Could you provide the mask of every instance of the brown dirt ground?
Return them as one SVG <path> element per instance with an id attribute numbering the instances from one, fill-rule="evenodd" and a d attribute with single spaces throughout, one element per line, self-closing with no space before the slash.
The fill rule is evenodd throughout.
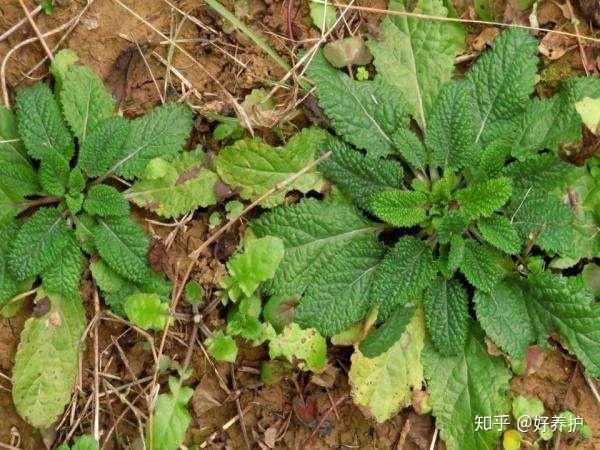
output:
<path id="1" fill-rule="evenodd" d="M 188 445 L 208 442 L 207 449 L 245 449 L 243 430 L 237 422 L 224 429 L 224 425 L 238 414 L 237 401 L 243 412 L 248 438 L 253 447 L 287 449 L 330 449 L 335 448 L 427 450 L 435 427 L 430 416 L 419 416 L 411 410 L 404 411 L 384 424 L 377 424 L 347 399 L 333 409 L 332 404 L 349 394 L 346 371 L 349 366 L 348 351 L 335 347 L 330 353 L 330 363 L 337 369 L 325 387 L 314 384 L 306 375 L 296 374 L 273 387 L 262 385 L 258 373 L 265 349 L 243 348 L 235 369 L 235 389 L 230 365 L 214 363 L 207 358 L 201 346 L 196 345 L 192 359 L 193 375 L 187 383 L 196 389 L 190 406 L 194 419 L 187 438 Z M 184 20 L 163 0 L 121 0 L 167 36 L 172 33 L 200 65 L 176 51 L 172 63 L 194 87 L 195 94 L 188 94 L 188 101 L 202 109 L 231 115 L 232 109 L 223 88 L 239 100 L 253 88 L 267 86 L 284 75 L 284 71 L 242 34 L 230 28 L 220 17 L 199 3 L 191 0 L 172 1 L 176 6 L 200 20 L 201 26 Z M 180 81 L 168 82 L 165 68 L 152 53 L 166 56 L 166 46 L 163 39 L 112 0 L 95 0 L 78 25 L 61 46 L 75 49 L 83 62 L 100 74 L 118 99 L 125 115 L 138 115 L 160 102 L 159 92 L 168 99 L 181 96 Z M 577 364 L 559 350 L 546 353 L 536 371 L 525 377 L 516 377 L 512 383 L 512 394 L 534 395 L 543 400 L 549 414 L 568 409 L 585 418 L 595 432 L 592 440 L 581 442 L 565 436 L 561 438 L 562 448 L 576 450 L 600 449 L 600 410 Z M 154 373 L 153 360 L 143 338 L 121 323 L 104 320 L 100 329 L 101 367 L 107 381 L 115 386 L 140 380 L 124 396 L 143 411 L 145 407 L 143 381 Z M 88 348 L 83 361 L 81 387 L 75 400 L 76 411 L 56 433 L 40 433 L 27 425 L 15 412 L 5 380 L 0 377 L 0 444 L 15 443 L 18 436 L 21 449 L 45 449 L 42 438 L 61 441 L 71 430 L 77 434 L 89 432 L 91 421 L 90 408 L 85 406 L 91 390 L 93 357 Z M 306 1 L 295 1 L 291 31 L 286 17 L 287 3 L 275 0 L 250 0 L 250 15 L 244 19 L 253 29 L 261 33 L 280 54 L 289 60 L 294 51 L 289 35 L 300 41 L 318 36 L 308 20 Z M 147 223 L 148 216 L 140 212 L 138 219 L 157 238 L 150 257 L 154 267 L 174 280 L 185 265 L 185 255 L 207 237 L 207 212 L 199 213 L 179 231 L 169 248 L 163 242 L 172 229 Z M 113 394 L 102 405 L 102 424 L 106 434 L 111 429 L 111 438 L 105 448 L 139 448 L 139 427 L 134 417 Z M 218 241 L 208 256 L 202 258 L 192 275 L 210 292 L 224 269 L 223 261 L 234 251 L 240 230 L 233 230 Z M 46 77 L 47 65 L 28 73 L 45 55 L 35 43 L 20 50 L 10 60 L 7 67 L 7 82 L 12 95 L 16 86 Z M 12 320 L 0 320 L 0 372 L 9 375 L 20 329 L 31 312 L 26 309 Z M 183 361 L 191 328 L 189 307 L 179 307 L 182 318 L 174 327 L 167 340 L 165 352 L 173 361 Z M 81 0 L 66 1 L 50 17 L 40 14 L 36 20 L 42 31 L 51 30 L 76 15 L 84 5 Z M 0 34 L 23 16 L 17 0 L 0 0 Z M 14 46 L 34 34 L 25 26 L 0 45 L 0 60 Z M 217 307 L 206 312 L 205 323 L 210 330 L 221 326 L 224 320 Z M 194 141 L 213 146 L 206 134 L 211 129 L 207 122 L 199 120 Z M 355 14 L 349 21 L 352 26 L 377 23 L 376 16 Z M 581 63 L 576 51 L 569 51 L 567 72 L 581 71 Z M 82 284 L 82 292 L 92 317 L 90 278 Z M 551 21 L 557 14 L 547 0 L 539 5 Z M 365 0 L 357 4 L 383 8 L 386 2 Z M 470 29 L 470 44 L 484 28 Z M 325 415 L 326 419 L 311 440 L 315 426 Z M 280 103 L 290 102 L 290 94 L 283 93 Z M 48 38 L 49 45 L 53 47 L 58 39 Z M 219 87 L 208 74 L 219 80 Z M 82 420 L 73 428 L 77 417 Z"/>

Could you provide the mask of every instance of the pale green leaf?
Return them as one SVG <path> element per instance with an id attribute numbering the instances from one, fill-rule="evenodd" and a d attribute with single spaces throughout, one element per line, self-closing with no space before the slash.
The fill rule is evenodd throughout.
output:
<path id="1" fill-rule="evenodd" d="M 192 417 L 188 410 L 187 405 L 194 392 L 192 388 L 181 386 L 181 383 L 175 377 L 169 377 L 168 383 L 171 392 L 158 395 L 154 408 L 154 413 L 152 417 L 152 427 L 148 429 L 148 433 L 152 432 L 152 444 L 154 449 L 159 450 L 176 450 L 180 448 L 184 441 L 187 430 L 191 422 Z"/>
<path id="2" fill-rule="evenodd" d="M 169 304 L 163 303 L 159 295 L 155 294 L 136 293 L 125 299 L 124 304 L 124 311 L 131 322 L 143 329 L 162 330 L 165 326 L 168 318 Z"/>
<path id="3" fill-rule="evenodd" d="M 285 146 L 274 148 L 259 139 L 249 139 L 241 140 L 232 145 L 221 150 L 215 159 L 215 169 L 223 181 L 232 187 L 240 189 L 240 196 L 244 199 L 255 201 L 268 191 L 293 175 L 314 160 L 316 152 L 324 150 L 327 142 L 328 134 L 319 128 L 308 128 L 293 136 Z M 261 205 L 268 207 L 273 207 L 283 203 L 286 194 L 292 190 L 298 190 L 305 193 L 314 190 L 320 190 L 322 186 L 322 178 L 314 169 L 302 175 L 279 192 L 262 201 Z"/>
<path id="4" fill-rule="evenodd" d="M 351 368 L 348 376 L 351 387 L 351 395 L 356 404 L 366 407 L 378 422 L 383 422 L 393 416 L 402 408 L 411 405 L 411 393 L 413 389 L 420 390 L 423 380 L 423 367 L 421 363 L 421 352 L 424 345 L 425 332 L 422 310 L 419 308 L 397 342 L 384 353 L 373 358 L 366 358 L 359 349 L 351 356 Z"/>
<path id="5" fill-rule="evenodd" d="M 385 17 L 380 26 L 380 38 L 369 41 L 369 46 L 375 58 L 374 62 L 379 76 L 398 92 L 403 92 L 410 106 L 411 113 L 421 127 L 425 128 L 428 116 L 433 111 L 433 104 L 441 87 L 450 80 L 454 69 L 454 59 L 464 48 L 465 32 L 460 24 L 389 15 Z M 419 0 L 411 12 L 446 17 L 447 11 L 442 0 Z M 393 11 L 405 11 L 403 1 L 391 0 L 388 8 Z"/>
<path id="6" fill-rule="evenodd" d="M 206 339 L 205 344 L 208 351 L 217 361 L 222 361 L 234 363 L 237 357 L 238 349 L 234 339 L 229 336 L 224 334 L 222 330 L 218 330 L 212 334 L 213 335 Z"/>
<path id="7" fill-rule="evenodd" d="M 598 134 L 600 122 L 600 98 L 594 99 L 587 97 L 580 101 L 575 104 L 575 108 L 578 113 L 581 117 L 582 121 L 590 131 L 595 134 Z"/>
<path id="8" fill-rule="evenodd" d="M 272 279 L 284 256 L 284 244 L 280 238 L 271 236 L 266 236 L 249 242 L 246 246 L 243 252 L 235 254 L 228 262 L 227 266 L 229 273 L 226 283 L 229 288 L 238 288 L 247 296 L 251 296 L 262 281 L 263 282 Z"/>
<path id="9" fill-rule="evenodd" d="M 71 49 L 64 49 L 57 52 L 54 56 L 54 58 L 51 62 L 49 70 L 53 76 L 55 81 L 55 91 L 60 93 L 62 84 L 69 70 L 79 59 L 77 53 Z"/>
<path id="10" fill-rule="evenodd" d="M 319 3 L 311 2 L 309 4 L 310 12 L 310 16 L 314 25 L 318 28 L 323 32 L 326 32 L 334 26 L 337 18 L 337 12 L 335 7 L 330 4 L 327 5 Z"/>
<path id="11" fill-rule="evenodd" d="M 49 427 L 60 417 L 66 405 L 70 402 L 79 366 L 80 353 L 79 342 L 86 325 L 85 313 L 78 295 L 74 298 L 64 298 L 57 295 L 38 292 L 38 301 L 50 301 L 50 309 L 45 315 L 28 319 L 22 332 L 12 373 L 12 391 L 14 403 L 19 414 L 35 427 Z"/>
<path id="12" fill-rule="evenodd" d="M 125 196 L 138 206 L 146 208 L 164 217 L 173 218 L 193 211 L 199 207 L 206 207 L 217 203 L 215 188 L 218 178 L 216 174 L 205 167 L 205 154 L 200 150 L 181 153 L 170 163 L 160 158 L 151 160 L 144 175 L 137 180 L 126 192 Z M 156 165 L 165 165 L 159 174 L 152 168 Z"/>
<path id="13" fill-rule="evenodd" d="M 295 363 L 299 369 L 318 373 L 325 367 L 327 356 L 327 347 L 326 340 L 321 336 L 317 330 L 311 328 L 307 329 L 301 329 L 299 325 L 295 323 L 291 323 L 286 326 L 281 333 L 270 340 L 269 347 L 269 354 L 270 358 L 284 357 L 290 362 Z"/>
<path id="14" fill-rule="evenodd" d="M 355 65 L 365 65 L 370 63 L 373 58 L 362 36 L 357 35 L 331 41 L 327 43 L 323 46 L 323 55 L 331 65 L 337 68 L 346 68 Z"/>

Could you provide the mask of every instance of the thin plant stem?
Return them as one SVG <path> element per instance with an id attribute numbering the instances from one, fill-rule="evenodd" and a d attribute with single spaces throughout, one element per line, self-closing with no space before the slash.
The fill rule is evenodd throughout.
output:
<path id="1" fill-rule="evenodd" d="M 490 26 L 516 28 L 557 34 L 574 38 L 578 38 L 593 42 L 600 43 L 600 38 L 596 38 L 563 31 L 537 27 L 528 26 L 515 23 L 509 23 L 471 19 L 466 19 L 433 15 L 403 11 L 388 10 L 379 8 L 351 5 L 340 3 L 328 3 L 338 9 L 347 8 L 353 10 L 379 14 L 438 21 L 458 23 L 478 24 Z M 325 0 L 312 0 L 313 2 L 325 5 Z"/>
<path id="2" fill-rule="evenodd" d="M 256 34 L 230 11 L 217 0 L 205 0 L 204 2 L 216 11 L 233 26 L 242 32 L 265 52 L 279 65 L 285 70 L 288 71 L 292 68 L 275 50 L 271 48 L 265 40 Z"/>

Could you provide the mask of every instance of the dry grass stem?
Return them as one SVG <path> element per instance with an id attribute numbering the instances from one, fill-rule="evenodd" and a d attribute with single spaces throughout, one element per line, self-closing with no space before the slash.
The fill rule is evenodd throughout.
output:
<path id="1" fill-rule="evenodd" d="M 355 6 L 350 4 L 334 3 L 329 3 L 336 8 L 349 8 L 353 10 L 379 14 L 406 17 L 428 20 L 459 23 L 479 24 L 481 25 L 512 28 L 517 28 L 541 32 L 558 34 L 574 38 L 578 38 L 595 42 L 600 42 L 600 38 L 595 38 L 590 36 L 580 35 L 573 33 L 550 29 L 530 26 L 513 23 L 509 23 L 471 19 L 467 19 L 432 15 L 403 11 L 398 11 L 362 6 Z M 325 4 L 325 0 L 312 0 L 316 3 Z"/>

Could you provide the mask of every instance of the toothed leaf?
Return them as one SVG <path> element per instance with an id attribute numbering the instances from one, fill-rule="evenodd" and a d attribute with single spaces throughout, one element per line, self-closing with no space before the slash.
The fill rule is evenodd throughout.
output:
<path id="1" fill-rule="evenodd" d="M 50 310 L 42 316 L 29 318 L 25 323 L 15 357 L 15 363 L 12 373 L 12 391 L 14 404 L 19 414 L 35 427 L 43 428 L 49 427 L 58 420 L 65 407 L 71 400 L 79 366 L 80 347 L 79 342 L 86 325 L 85 311 L 82 306 L 80 297 L 66 298 L 50 293 L 46 295 L 40 293 L 37 301 L 49 301 Z"/>
<path id="2" fill-rule="evenodd" d="M 495 138 L 505 136 L 506 130 L 514 127 L 514 118 L 525 110 L 534 87 L 538 61 L 537 54 L 538 41 L 526 30 L 512 29 L 507 29 L 495 39 L 492 49 L 483 53 L 478 59 L 467 75 L 467 79 L 472 83 L 475 91 L 476 105 L 474 113 L 476 120 L 476 140 L 486 144 Z"/>
<path id="3" fill-rule="evenodd" d="M 567 347 L 582 363 L 586 370 L 587 376 L 594 378 L 600 376 L 600 328 L 598 324 L 600 320 L 600 306 L 585 287 L 581 277 L 565 277 L 547 272 L 529 276 L 526 283 L 526 304 L 535 333 L 539 342 L 545 343 L 550 332 L 558 332 L 565 342 Z"/>
<path id="4" fill-rule="evenodd" d="M 16 101 L 16 110 L 19 134 L 28 153 L 32 157 L 39 160 L 44 160 L 50 153 L 68 162 L 74 154 L 73 138 L 64 120 L 56 100 L 48 86 L 42 83 L 37 83 L 18 91 Z"/>
<path id="5" fill-rule="evenodd" d="M 325 150 L 328 134 L 319 128 L 308 128 L 293 136 L 286 145 L 282 147 L 274 148 L 258 139 L 246 139 L 238 141 L 234 144 L 221 150 L 215 159 L 215 169 L 223 181 L 232 187 L 240 189 L 240 194 L 243 199 L 254 201 L 278 184 L 292 176 L 314 160 L 316 151 Z M 302 175 L 279 192 L 262 201 L 261 205 L 270 208 L 283 203 L 286 194 L 294 189 L 305 193 L 314 190 L 320 190 L 322 183 L 322 177 L 313 169 Z"/>
<path id="6" fill-rule="evenodd" d="M 251 229 L 260 237 L 270 235 L 278 237 L 283 241 L 285 252 L 283 260 L 277 270 L 273 279 L 264 284 L 269 294 L 302 295 L 316 276 L 328 265 L 332 257 L 355 240 L 371 240 L 368 235 L 377 233 L 379 229 L 374 223 L 364 218 L 356 208 L 348 204 L 332 200 L 324 202 L 313 199 L 306 199 L 297 204 L 278 208 L 264 214 L 258 219 L 251 222 Z"/>
<path id="7" fill-rule="evenodd" d="M 348 376 L 351 387 L 351 394 L 355 403 L 367 408 L 378 422 L 383 422 L 393 416 L 402 408 L 411 405 L 411 391 L 420 389 L 423 382 L 423 367 L 421 361 L 421 354 L 424 344 L 425 332 L 422 312 L 419 307 L 398 340 L 385 352 L 373 358 L 366 357 L 360 350 L 355 351 L 351 358 L 351 368 Z"/>
<path id="8" fill-rule="evenodd" d="M 41 274 L 43 287 L 45 292 L 57 294 L 65 298 L 69 298 L 78 299 L 79 293 L 80 278 L 83 270 L 83 258 L 72 231 L 70 231 L 67 238 L 67 241 L 60 253 L 50 266 Z"/>
<path id="9" fill-rule="evenodd" d="M 432 159 L 434 164 L 444 169 L 448 168 L 457 171 L 463 167 L 469 165 L 474 153 L 475 131 L 472 114 L 473 106 L 472 94 L 468 83 L 455 81 L 443 88 L 437 100 L 429 121 L 429 126 L 426 132 L 426 144 L 432 151 Z"/>
<path id="10" fill-rule="evenodd" d="M 319 103 L 331 121 L 334 129 L 346 140 L 361 149 L 367 150 L 370 156 L 384 156 L 392 152 L 394 131 L 398 128 L 405 127 L 408 122 L 408 114 L 406 102 L 382 80 L 360 82 L 353 80 L 343 72 L 333 67 L 326 61 L 321 52 L 317 52 L 307 70 L 307 75 L 316 85 L 316 92 Z"/>
<path id="11" fill-rule="evenodd" d="M 218 178 L 216 174 L 205 167 L 205 154 L 199 150 L 184 152 L 179 154 L 171 164 L 161 158 L 151 160 L 144 175 L 127 190 L 125 196 L 137 205 L 150 210 L 164 217 L 171 218 L 178 217 L 193 211 L 199 207 L 206 207 L 217 203 L 215 188 Z M 160 170 L 154 170 L 160 165 Z"/>
<path id="12" fill-rule="evenodd" d="M 32 215 L 22 226 L 12 242 L 9 257 L 9 263 L 11 271 L 19 280 L 38 275 L 55 263 L 69 239 L 69 230 L 61 209 L 54 208 L 41 208 Z"/>
<path id="13" fill-rule="evenodd" d="M 475 305 L 478 319 L 486 333 L 497 346 L 511 356 L 519 358 L 523 357 L 529 345 L 534 339 L 533 328 L 529 318 L 526 305 L 530 300 L 525 298 L 521 288 L 509 279 L 497 284 L 493 291 L 489 293 L 477 290 L 473 298 Z"/>
<path id="14" fill-rule="evenodd" d="M 567 254 L 574 242 L 574 233 L 572 225 L 574 217 L 571 208 L 553 195 L 536 194 L 530 194 L 521 199 L 515 198 L 509 208 L 512 223 L 523 241 L 533 239 L 535 244 L 541 248 L 551 253 Z"/>
<path id="15" fill-rule="evenodd" d="M 115 101 L 107 91 L 100 77 L 85 66 L 73 66 L 68 69 L 63 80 L 59 96 L 63 113 L 74 134 L 79 140 L 80 145 L 84 143 L 90 131 L 94 129 L 101 121 L 111 116 L 115 107 Z"/>
<path id="16" fill-rule="evenodd" d="M 193 125 L 193 114 L 189 107 L 181 103 L 169 103 L 157 107 L 147 114 L 134 120 L 130 124 L 130 131 L 121 150 L 118 155 L 116 161 L 112 161 L 109 171 L 129 180 L 142 175 L 149 161 L 156 157 L 170 158 L 176 156 L 181 151 L 189 136 Z"/>
<path id="17" fill-rule="evenodd" d="M 509 382 L 511 375 L 502 358 L 494 357 L 488 354 L 483 334 L 475 323 L 469 321 L 467 336 L 464 346 L 457 356 L 444 356 L 438 353 L 430 342 L 427 342 L 422 354 L 425 376 L 428 381 L 429 401 L 432 407 L 437 426 L 448 450 L 492 450 L 496 448 L 501 433 L 495 426 L 488 430 L 475 430 L 474 421 L 476 417 L 492 417 L 509 413 L 510 407 L 508 398 Z"/>
<path id="18" fill-rule="evenodd" d="M 463 50 L 465 35 L 463 25 L 390 15 L 385 17 L 380 26 L 380 35 L 378 39 L 370 40 L 368 45 L 374 56 L 374 63 L 380 77 L 386 81 L 395 91 L 404 93 L 410 106 L 411 113 L 420 126 L 424 129 L 440 88 L 449 81 L 454 70 L 454 58 Z M 446 17 L 448 12 L 441 0 L 419 0 L 411 12 Z M 396 0 L 390 0 L 388 8 L 393 11 L 405 11 L 404 2 Z"/>
<path id="19" fill-rule="evenodd" d="M 470 219 L 474 219 L 480 217 L 489 217 L 509 200 L 512 190 L 511 180 L 505 177 L 485 181 L 472 183 L 465 188 L 456 192 L 456 200 L 458 201 L 461 214 Z"/>
<path id="20" fill-rule="evenodd" d="M 19 282 L 15 277 L 9 267 L 9 261 L 8 254 L 9 252 L 11 239 L 18 233 L 19 227 L 18 223 L 12 220 L 0 225 L 0 308 L 6 302 L 19 293 Z"/>
<path id="21" fill-rule="evenodd" d="M 469 322 L 468 299 L 467 293 L 458 280 L 447 280 L 439 275 L 432 282 L 425 292 L 423 302 L 428 333 L 438 352 L 445 356 L 459 354 L 464 347 Z"/>
<path id="22" fill-rule="evenodd" d="M 426 219 L 427 201 L 427 196 L 423 192 L 394 190 L 381 192 L 373 195 L 371 202 L 370 209 L 375 215 L 384 221 L 392 225 L 400 227 L 409 227 L 418 224 Z"/>
<path id="23" fill-rule="evenodd" d="M 39 191 L 39 186 L 36 174 L 27 155 L 17 130 L 17 125 L 16 120 L 12 111 L 0 105 L 0 190 L 4 188 L 9 190 L 18 196 L 25 196 L 34 194 Z"/>
<path id="24" fill-rule="evenodd" d="M 487 292 L 491 292 L 502 277 L 504 272 L 500 262 L 500 257 L 497 252 L 490 247 L 484 246 L 472 240 L 466 240 L 465 245 L 464 255 L 460 265 L 460 269 L 470 283 L 477 288 Z"/>
<path id="25" fill-rule="evenodd" d="M 108 172 L 118 161 L 123 152 L 124 147 L 132 128 L 131 122 L 119 116 L 115 116 L 105 120 L 100 123 L 93 129 L 89 133 L 79 152 L 78 165 L 86 174 L 92 177 L 98 177 Z"/>
<path id="26" fill-rule="evenodd" d="M 512 255 L 517 254 L 521 248 L 521 240 L 515 228 L 509 219 L 503 216 L 495 215 L 489 218 L 480 220 L 477 223 L 478 229 L 485 241 L 500 250 Z"/>
<path id="27" fill-rule="evenodd" d="M 147 253 L 149 246 L 149 239 L 141 229 L 127 217 L 107 217 L 99 220 L 97 225 L 93 230 L 94 242 L 101 257 L 111 268 L 124 277 L 135 282 L 144 282 L 149 275 L 149 268 L 147 264 Z"/>
<path id="28" fill-rule="evenodd" d="M 372 234 L 362 239 L 352 241 L 330 256 L 327 264 L 315 273 L 305 293 L 296 309 L 294 320 L 304 327 L 314 327 L 322 334 L 326 336 L 335 335 L 366 316 L 371 308 L 372 301 L 369 295 L 370 288 L 376 271 L 383 255 L 383 248 L 377 241 L 377 237 Z"/>
<path id="29" fill-rule="evenodd" d="M 247 244 L 243 252 L 237 253 L 228 261 L 227 266 L 229 273 L 227 280 L 227 286 L 231 289 L 235 288 L 239 289 L 247 296 L 252 296 L 260 283 L 272 279 L 284 256 L 284 244 L 280 238 L 272 236 L 266 236 L 252 241 Z"/>
<path id="30" fill-rule="evenodd" d="M 88 193 L 83 205 L 84 210 L 89 214 L 103 217 L 118 216 L 128 216 L 130 211 L 129 205 L 120 192 L 113 187 L 105 184 L 100 184 L 89 189 Z"/>
<path id="31" fill-rule="evenodd" d="M 365 209 L 369 209 L 371 200 L 375 194 L 387 190 L 398 189 L 402 188 L 403 170 L 401 165 L 393 161 L 370 158 L 365 156 L 338 140 L 332 140 L 329 148 L 333 151 L 333 155 L 319 166 L 323 174 L 330 179 L 345 193 L 351 196 L 358 205 Z"/>
<path id="32" fill-rule="evenodd" d="M 375 276 L 371 293 L 372 298 L 374 303 L 379 305 L 379 318 L 384 321 L 398 305 L 402 305 L 416 300 L 435 275 L 437 270 L 433 257 L 431 248 L 423 241 L 411 236 L 403 236 L 384 258 Z"/>
<path id="33" fill-rule="evenodd" d="M 503 174 L 511 179 L 513 186 L 513 198 L 518 198 L 522 199 L 526 194 L 535 196 L 564 188 L 576 169 L 553 154 L 542 154 L 524 161 L 519 161 L 511 163 L 503 170 Z"/>
<path id="34" fill-rule="evenodd" d="M 145 330 L 151 329 L 156 330 L 163 330 L 167 322 L 169 307 L 168 303 L 163 303 L 159 295 L 155 294 L 135 293 L 124 300 L 124 311 L 131 322 L 136 325 Z"/>
<path id="35" fill-rule="evenodd" d="M 394 145 L 393 152 L 399 155 L 410 164 L 417 169 L 424 169 L 427 164 L 428 158 L 425 148 L 420 139 L 409 128 L 397 128 L 392 136 L 393 143 Z"/>

